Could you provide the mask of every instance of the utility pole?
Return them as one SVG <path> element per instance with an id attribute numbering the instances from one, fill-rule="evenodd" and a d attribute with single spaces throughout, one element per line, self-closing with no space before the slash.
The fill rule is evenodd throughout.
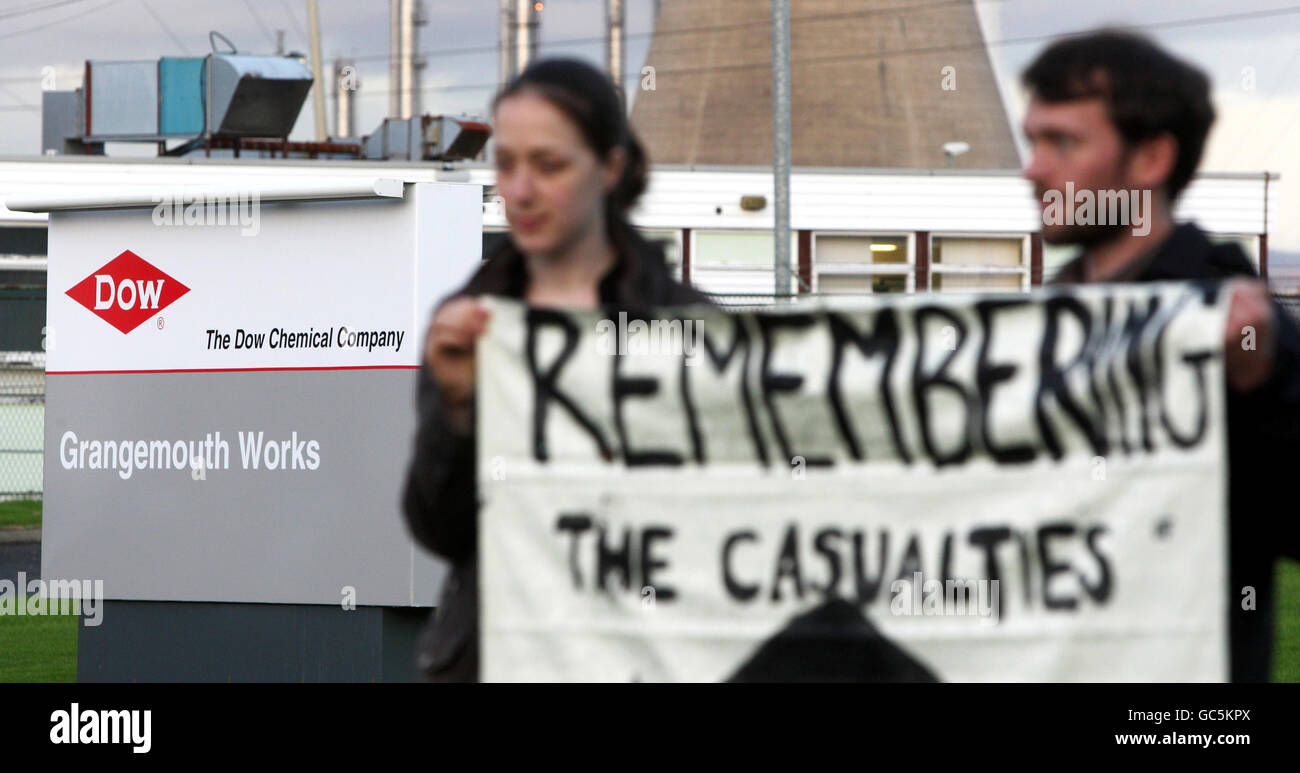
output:
<path id="1" fill-rule="evenodd" d="M 514 46 L 513 37 L 513 0 L 499 0 L 498 14 L 499 18 L 499 90 L 504 88 L 514 76 L 513 55 Z"/>
<path id="2" fill-rule="evenodd" d="M 313 101 L 315 121 L 316 140 L 322 142 L 327 139 L 325 104 L 324 94 L 327 87 L 323 75 L 321 61 L 320 27 L 316 0 L 307 0 L 307 7 L 309 27 L 311 66 L 313 78 Z"/>
<path id="3" fill-rule="evenodd" d="M 606 0 L 606 23 L 607 23 L 605 52 L 608 71 L 618 94 L 622 105 L 625 111 L 627 102 L 624 90 L 623 73 L 624 75 L 625 14 L 623 0 Z"/>
<path id="4" fill-rule="evenodd" d="M 772 94 L 773 120 L 774 222 L 774 236 L 775 240 L 774 291 L 778 297 L 790 294 L 790 174 L 791 156 L 789 0 L 771 0 L 771 18 L 773 85 Z"/>

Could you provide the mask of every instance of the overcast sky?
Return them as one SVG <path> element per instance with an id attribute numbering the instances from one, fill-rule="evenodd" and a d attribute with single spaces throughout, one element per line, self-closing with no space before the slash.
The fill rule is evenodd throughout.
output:
<path id="1" fill-rule="evenodd" d="M 1300 262 L 1300 219 L 1289 216 L 1300 199 L 1300 0 L 1008 0 L 978 1 L 994 65 L 1015 127 L 1023 101 L 1015 76 L 1052 35 L 1108 24 L 1137 26 L 1180 55 L 1201 65 L 1212 77 L 1219 116 L 1202 170 L 1281 173 L 1270 245 L 1272 259 Z M 0 0 L 0 156 L 39 153 L 41 69 L 52 66 L 58 90 L 79 87 L 85 59 L 151 59 L 166 55 L 202 55 L 209 51 L 208 31 L 219 30 L 243 52 L 273 53 L 276 30 L 284 30 L 286 49 L 307 52 L 305 1 L 297 0 Z M 420 30 L 420 48 L 427 56 L 422 109 L 428 113 L 483 113 L 497 80 L 497 0 L 426 0 L 430 24 Z M 387 113 L 388 0 L 319 0 L 323 55 L 327 64 L 340 55 L 355 59 L 361 82 L 357 116 L 359 131 L 369 133 Z M 578 55 L 598 63 L 602 57 L 603 0 L 547 0 L 542 16 L 541 53 Z M 627 0 L 628 72 L 635 75 L 644 61 L 652 24 L 653 0 Z M 309 101 L 293 137 L 309 139 L 312 124 Z M 902 5 L 898 0 L 861 0 L 863 7 Z M 800 15 L 799 0 L 792 0 L 792 16 Z"/>

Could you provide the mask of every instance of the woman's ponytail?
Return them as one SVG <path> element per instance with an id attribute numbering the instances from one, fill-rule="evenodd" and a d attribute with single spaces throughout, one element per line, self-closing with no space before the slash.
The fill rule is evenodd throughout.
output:
<path id="1" fill-rule="evenodd" d="M 647 188 L 648 164 L 644 147 L 628 126 L 622 145 L 626 159 L 623 171 L 616 185 L 608 195 L 608 202 L 613 214 L 625 218 L 626 212 L 634 206 Z"/>

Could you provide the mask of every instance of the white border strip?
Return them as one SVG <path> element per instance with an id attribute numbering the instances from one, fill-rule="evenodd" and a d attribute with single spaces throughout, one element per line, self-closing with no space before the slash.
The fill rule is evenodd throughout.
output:
<path id="1" fill-rule="evenodd" d="M 18 195 L 5 199 L 4 206 L 12 211 L 37 213 L 54 211 L 146 207 L 158 205 L 160 195 L 182 196 L 189 200 L 199 197 L 210 198 L 248 196 L 256 194 L 260 201 L 384 198 L 404 198 L 404 184 L 402 180 L 389 178 L 367 178 L 359 180 L 327 180 L 279 185 L 231 186 L 179 186 L 165 189 L 158 186 L 87 193 L 44 192 Z"/>

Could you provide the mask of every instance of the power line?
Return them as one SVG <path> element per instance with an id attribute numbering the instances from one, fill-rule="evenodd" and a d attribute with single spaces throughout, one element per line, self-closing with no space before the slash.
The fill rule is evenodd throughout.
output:
<path id="1" fill-rule="evenodd" d="M 252 3 L 248 0 L 244 0 L 245 5 L 256 22 L 257 25 L 266 36 L 270 44 L 274 46 L 276 42 L 275 38 L 256 11 Z"/>
<path id="2" fill-rule="evenodd" d="M 919 55 L 1039 43 L 1088 34 L 1093 28 L 1074 31 L 1034 35 L 986 41 L 980 40 L 971 43 L 895 49 L 891 51 L 808 57 L 792 61 L 792 65 L 819 64 L 852 61 L 869 61 L 909 55 Z M 1267 10 L 1207 16 L 1130 25 L 1130 29 L 1160 29 L 1220 24 L 1300 14 L 1300 4 Z M 870 9 L 849 14 L 832 14 L 803 16 L 791 21 L 826 21 L 849 17 L 856 18 L 869 14 L 922 9 L 964 3 L 969 0 L 943 0 L 935 3 L 883 9 Z M 656 76 L 716 72 L 738 71 L 770 68 L 770 61 L 725 65 L 656 69 Z M 663 30 L 659 34 L 690 34 L 755 26 L 768 26 L 770 22 L 765 20 L 687 29 Z M 497 89 L 500 83 L 495 82 L 441 86 L 429 85 L 421 87 L 421 91 L 443 92 Z M 477 51 L 496 50 L 494 46 L 443 50 L 437 53 L 451 54 Z M 547 43 L 551 45 L 605 40 L 601 38 L 573 38 Z M 59 23 L 65 19 L 6 35 L 0 35 L 0 39 Z M 364 95 L 393 93 L 394 89 L 365 89 Z M 91 11 L 112 5 L 122 0 L 110 0 Z M 376 58 L 372 56 L 349 57 L 354 61 Z M 640 74 L 624 77 L 625 81 L 639 80 Z M 434 52 L 421 52 L 422 56 L 438 55 Z M 986 2 L 1006 2 L 1010 0 L 982 0 Z"/>
<path id="3" fill-rule="evenodd" d="M 1094 28 L 1088 29 L 959 44 L 896 49 L 889 51 L 810 57 L 792 60 L 791 65 L 820 64 L 850 61 L 871 61 L 909 55 L 920 55 L 1038 43 L 1089 34 Z M 1276 9 L 1163 21 L 1129 26 L 1130 29 L 1159 29 L 1217 24 L 1300 13 L 1300 4 Z M 740 71 L 751 69 L 767 69 L 771 66 L 769 61 L 718 65 L 664 69 L 656 68 L 656 76 L 709 72 Z M 450 86 L 425 86 L 420 90 L 446 91 L 498 89 L 499 82 Z M 392 93 L 389 89 L 368 89 L 369 93 Z M 638 80 L 641 75 L 625 76 L 624 81 Z"/>
<path id="4" fill-rule="evenodd" d="M 40 106 L 31 104 L 26 102 L 23 97 L 15 92 L 9 86 L 0 85 L 0 89 L 2 89 L 13 97 L 20 104 L 12 106 L 6 106 L 10 109 L 40 109 Z"/>
<path id="5" fill-rule="evenodd" d="M 898 49 L 879 53 L 837 55 L 805 58 L 791 64 L 819 64 L 846 61 L 887 59 L 896 55 L 930 54 L 1018 45 L 1051 41 L 1090 34 L 1095 28 L 1067 32 L 1036 35 L 990 41 L 977 41 L 973 43 Z M 1267 11 L 1239 13 L 1130 25 L 1129 29 L 1158 29 L 1216 24 L 1300 13 L 1300 4 Z M 663 73 L 676 74 L 711 71 L 731 71 L 770 67 L 770 61 L 744 64 L 662 70 L 656 70 L 656 75 Z"/>
<path id="6" fill-rule="evenodd" d="M 301 26 L 296 16 L 292 11 L 285 0 L 280 0 L 280 4 L 289 20 L 294 30 L 304 42 L 309 38 Z"/>
<path id="7" fill-rule="evenodd" d="M 971 3 L 972 0 L 938 0 L 931 3 L 881 8 L 867 8 L 854 11 L 829 14 L 813 14 L 791 18 L 791 23 L 833 21 L 899 12 L 910 12 Z M 655 37 L 664 38 L 682 35 L 692 35 L 739 30 L 749 28 L 768 28 L 771 21 L 765 17 L 761 20 L 658 30 L 642 33 L 628 33 L 624 35 L 625 39 L 634 39 Z M 487 45 L 436 49 L 418 52 L 422 57 L 435 57 L 497 52 L 499 43 Z M 554 39 L 542 41 L 548 48 L 595 44 L 603 43 L 606 38 L 601 36 Z M 390 59 L 390 53 L 357 55 L 349 58 L 355 61 L 374 61 Z M 973 0 L 976 4 L 989 4 L 1011 2 L 1015 0 Z"/>
<path id="8" fill-rule="evenodd" d="M 140 3 L 149 14 L 168 35 L 183 53 L 189 54 L 188 49 L 175 33 L 155 11 L 151 8 L 146 0 L 140 0 Z"/>
<path id="9" fill-rule="evenodd" d="M 792 18 L 792 22 L 814 22 L 831 21 L 898 12 L 922 10 L 955 5 L 1011 2 L 1015 0 L 938 0 L 932 3 L 882 8 L 871 8 L 831 14 L 813 14 Z M 764 16 L 763 20 L 660 30 L 644 33 L 632 33 L 624 36 L 628 38 L 660 37 L 730 31 L 754 27 L 767 27 L 771 21 Z M 418 56 L 427 57 L 451 56 L 474 53 L 496 52 L 497 44 L 446 49 L 435 49 L 419 52 Z M 564 38 L 546 42 L 547 47 L 562 47 L 601 43 L 606 39 L 602 36 L 591 37 Z M 388 61 L 391 57 L 391 53 L 349 56 L 350 61 Z M 296 18 L 292 13 L 285 0 L 280 1 L 297 32 L 305 38 Z M 249 9 L 264 33 L 273 44 L 273 38 L 250 4 Z M 488 87 L 475 85 L 464 87 L 446 87 L 450 89 L 471 89 Z M 84 0 L 60 0 L 64 2 L 79 2 Z"/>
<path id="10" fill-rule="evenodd" d="M 20 77 L 14 77 L 0 78 L 0 83 L 29 83 L 33 81 L 41 80 L 43 76 L 24 76 Z"/>
<path id="11" fill-rule="evenodd" d="M 108 1 L 80 14 L 65 17 L 21 30 L 7 33 L 0 35 L 0 39 L 5 39 L 21 35 L 51 27 L 76 18 L 90 14 L 121 2 L 123 0 L 108 0 Z"/>
<path id="12" fill-rule="evenodd" d="M 33 13 L 37 13 L 48 10 L 85 1 L 86 0 L 54 0 L 9 10 L 4 12 L 0 12 L 0 19 L 16 17 Z"/>

